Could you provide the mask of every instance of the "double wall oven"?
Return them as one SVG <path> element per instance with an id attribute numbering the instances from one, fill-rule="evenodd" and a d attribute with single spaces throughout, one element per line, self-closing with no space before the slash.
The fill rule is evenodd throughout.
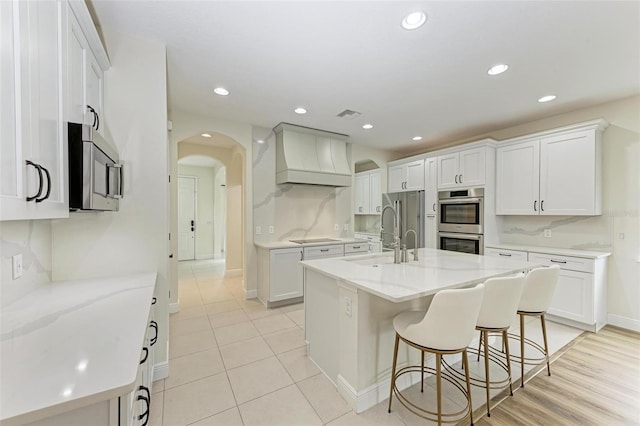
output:
<path id="1" fill-rule="evenodd" d="M 484 217 L 484 188 L 473 188 L 469 189 L 448 191 L 439 191 L 439 198 L 438 248 L 446 250 L 482 255 L 484 251 L 483 231 Z"/>

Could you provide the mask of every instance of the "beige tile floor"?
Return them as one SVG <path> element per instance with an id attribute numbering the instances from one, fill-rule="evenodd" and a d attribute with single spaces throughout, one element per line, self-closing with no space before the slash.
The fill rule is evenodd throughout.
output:
<path id="1" fill-rule="evenodd" d="M 304 337 L 304 313 L 302 304 L 267 310 L 258 300 L 244 300 L 241 277 L 224 277 L 224 263 L 220 261 L 201 261 L 179 262 L 179 294 L 181 310 L 170 317 L 170 377 L 154 382 L 150 418 L 150 426 L 213 425 L 404 425 L 425 424 L 425 420 L 414 415 L 394 400 L 393 412 L 388 414 L 385 401 L 360 414 L 353 412 L 332 384 L 306 356 Z M 556 351 L 578 335 L 580 331 L 549 322 L 550 350 Z M 435 399 L 435 384 L 429 381 L 422 395 L 416 385 L 407 392 L 417 400 L 430 405 Z M 454 390 L 445 387 L 444 408 L 455 408 L 464 403 Z M 475 405 L 484 403 L 484 389 L 474 388 L 471 395 Z M 527 334 L 536 339 L 540 333 L 537 326 L 527 327 Z M 513 370 L 520 370 L 517 363 Z"/>

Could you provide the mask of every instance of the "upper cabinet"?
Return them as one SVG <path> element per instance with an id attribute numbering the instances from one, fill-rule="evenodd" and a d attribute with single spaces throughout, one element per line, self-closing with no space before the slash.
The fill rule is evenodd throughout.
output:
<path id="1" fill-rule="evenodd" d="M 381 203 L 382 199 L 381 188 L 381 172 L 378 170 L 373 170 L 355 174 L 355 199 L 354 212 L 356 215 L 361 214 L 371 214 L 375 215 L 381 213 Z"/>
<path id="2" fill-rule="evenodd" d="M 405 162 L 399 164 L 389 165 L 388 170 L 388 192 L 402 192 L 420 190 L 424 190 L 424 159 Z"/>
<path id="3" fill-rule="evenodd" d="M 66 174 L 66 146 L 64 138 L 62 103 L 63 82 L 62 73 L 65 51 L 62 34 L 64 22 L 63 12 L 64 2 L 43 2 L 3 1 L 0 5 L 2 40 L 1 102 L 2 106 L 0 130 L 1 134 L 2 180 L 0 195 L 0 220 L 38 219 L 68 217 L 68 203 Z"/>
<path id="4" fill-rule="evenodd" d="M 496 213 L 500 215 L 601 215 L 601 134 L 607 124 L 603 119 L 591 122 L 524 137 L 506 142 L 496 150 Z"/>
<path id="5" fill-rule="evenodd" d="M 88 51 L 75 51 L 69 28 L 77 28 L 76 35 L 84 36 L 89 28 L 93 30 L 92 40 L 100 40 L 84 2 L 48 1 L 0 1 L 1 64 L 0 80 L 0 157 L 2 161 L 2 176 L 0 187 L 0 220 L 19 220 L 61 218 L 69 216 L 68 203 L 67 151 L 65 122 L 75 120 L 94 123 L 84 117 L 84 110 L 78 107 L 77 119 L 69 107 L 74 97 L 81 99 L 79 105 L 85 102 L 86 69 L 73 63 L 72 56 L 84 62 Z M 100 100 L 99 111 L 102 111 L 102 73 L 100 72 L 100 81 L 92 85 Z M 85 25 L 80 28 L 71 9 L 83 12 Z M 82 88 L 71 85 L 75 78 L 82 82 Z M 101 44 L 91 51 L 102 50 L 106 59 L 104 49 Z M 84 37 L 81 45 L 86 49 L 89 45 Z"/>
<path id="6" fill-rule="evenodd" d="M 425 212 L 427 216 L 433 216 L 437 215 L 438 190 L 437 185 L 437 157 L 433 157 L 425 159 Z"/>
<path id="7" fill-rule="evenodd" d="M 444 189 L 462 187 L 467 187 L 484 186 L 486 179 L 486 148 L 479 147 L 446 154 L 438 157 L 437 171 L 438 181 L 438 189 Z"/>

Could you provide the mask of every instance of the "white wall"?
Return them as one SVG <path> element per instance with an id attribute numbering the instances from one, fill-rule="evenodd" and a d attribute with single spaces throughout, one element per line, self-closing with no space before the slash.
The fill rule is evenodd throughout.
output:
<path id="1" fill-rule="evenodd" d="M 196 259 L 211 259 L 221 253 L 215 251 L 214 242 L 216 238 L 216 222 L 223 219 L 215 215 L 215 211 L 218 203 L 226 203 L 226 200 L 216 199 L 217 190 L 215 183 L 217 168 L 211 167 L 188 166 L 178 164 L 178 176 L 185 176 L 196 177 L 197 205 L 196 217 L 195 256 Z"/>
<path id="2" fill-rule="evenodd" d="M 166 53 L 164 44 L 137 38 L 110 31 L 107 27 L 103 32 L 112 67 L 105 75 L 105 93 L 104 123 L 124 162 L 125 184 L 124 198 L 120 202 L 120 211 L 99 213 L 71 213 L 70 218 L 52 221 L 53 279 L 58 280 L 119 275 L 145 271 L 155 271 L 158 275 L 156 290 L 157 303 L 156 316 L 159 326 L 158 348 L 166 348 L 168 335 L 168 193 L 167 172 L 168 168 L 166 71 Z M 168 352 L 160 350 L 156 355 L 156 363 L 168 362 Z"/>
<path id="3" fill-rule="evenodd" d="M 226 242 L 226 216 L 227 212 L 226 193 L 226 167 L 221 167 L 216 170 L 214 183 L 215 199 L 221 201 L 214 204 L 214 252 L 217 256 L 224 257 L 225 246 Z"/>
<path id="4" fill-rule="evenodd" d="M 30 221 L 6 221 L 0 222 L 0 307 L 4 307 L 17 300 L 31 291 L 36 290 L 40 285 L 51 282 L 51 220 L 32 220 Z M 22 253 L 23 267 L 23 276 L 12 281 L 12 256 Z"/>

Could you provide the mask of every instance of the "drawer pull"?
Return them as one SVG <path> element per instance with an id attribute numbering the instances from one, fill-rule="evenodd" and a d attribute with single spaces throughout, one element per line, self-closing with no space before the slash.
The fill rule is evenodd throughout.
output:
<path id="1" fill-rule="evenodd" d="M 320 249 L 321 252 L 327 252 L 330 250 L 328 249 Z"/>
<path id="2" fill-rule="evenodd" d="M 511 257 L 512 255 L 513 254 L 499 253 L 500 256 Z"/>
<path id="3" fill-rule="evenodd" d="M 566 261 L 562 261 L 551 259 L 549 260 L 554 263 L 566 264 L 568 262 Z"/>
<path id="4" fill-rule="evenodd" d="M 362 247 L 360 246 L 354 246 L 351 248 L 355 249 L 359 249 Z"/>

